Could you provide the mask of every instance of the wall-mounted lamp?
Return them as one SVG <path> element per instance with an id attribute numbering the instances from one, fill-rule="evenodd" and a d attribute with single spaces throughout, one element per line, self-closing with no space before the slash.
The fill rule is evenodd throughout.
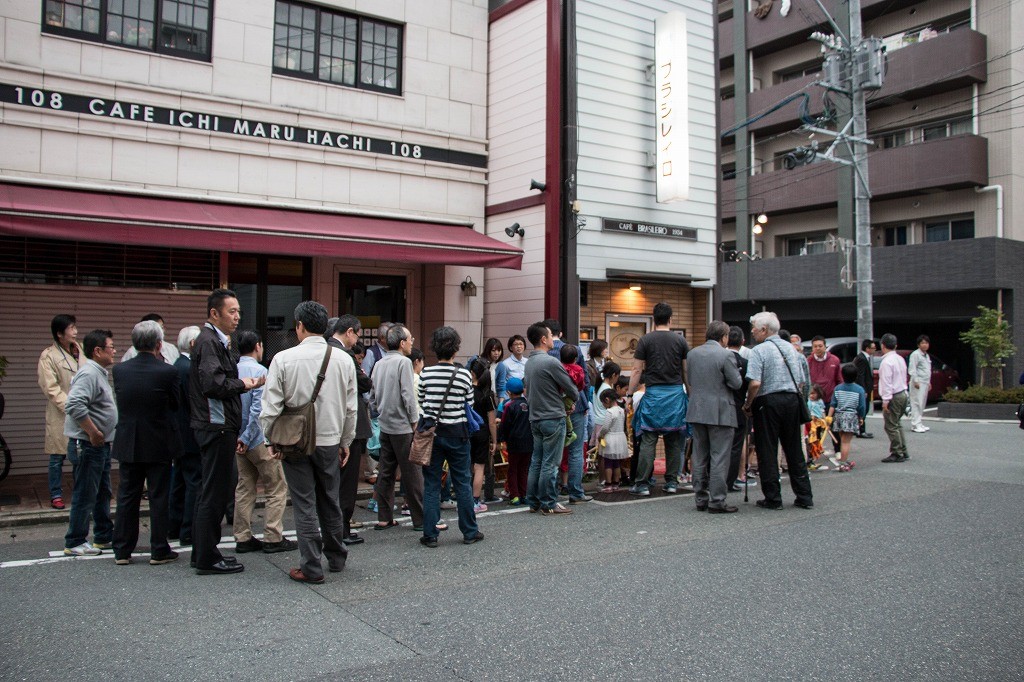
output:
<path id="1" fill-rule="evenodd" d="M 762 225 L 767 224 L 768 220 L 768 216 L 762 212 L 756 218 L 756 222 Z"/>
<path id="2" fill-rule="evenodd" d="M 546 183 L 538 181 L 531 179 L 530 188 L 531 192 L 533 190 L 544 191 L 546 188 Z"/>
<path id="3" fill-rule="evenodd" d="M 467 276 L 465 280 L 459 285 L 465 297 L 473 297 L 477 296 L 477 286 L 472 280 L 470 276 Z"/>
<path id="4" fill-rule="evenodd" d="M 519 223 L 514 223 L 510 226 L 505 228 L 505 232 L 508 237 L 513 237 L 517 235 L 521 237 L 525 237 L 525 232 Z"/>
<path id="5" fill-rule="evenodd" d="M 642 291 L 642 287 L 639 283 L 629 284 L 629 290 L 634 291 Z"/>
<path id="6" fill-rule="evenodd" d="M 761 235 L 763 232 L 763 228 L 761 224 L 755 223 L 752 228 L 752 233 L 755 235 Z"/>

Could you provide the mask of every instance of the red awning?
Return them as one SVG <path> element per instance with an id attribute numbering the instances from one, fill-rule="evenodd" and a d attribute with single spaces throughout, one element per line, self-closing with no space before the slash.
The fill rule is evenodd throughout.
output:
<path id="1" fill-rule="evenodd" d="M 0 233 L 29 237 L 227 251 L 384 260 L 404 262 L 478 266 L 521 269 L 522 250 L 486 236 L 468 227 L 277 208 L 269 208 L 120 194 L 57 189 L 0 183 Z"/>

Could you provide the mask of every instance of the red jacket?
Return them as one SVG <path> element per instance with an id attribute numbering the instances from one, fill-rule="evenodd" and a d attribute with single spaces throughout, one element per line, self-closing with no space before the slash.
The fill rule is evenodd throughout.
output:
<path id="1" fill-rule="evenodd" d="M 822 400 L 828 405 L 831 400 L 835 387 L 843 382 L 841 371 L 841 362 L 838 357 L 826 351 L 824 360 L 819 361 L 812 353 L 807 359 L 811 384 L 818 384 L 823 390 Z"/>

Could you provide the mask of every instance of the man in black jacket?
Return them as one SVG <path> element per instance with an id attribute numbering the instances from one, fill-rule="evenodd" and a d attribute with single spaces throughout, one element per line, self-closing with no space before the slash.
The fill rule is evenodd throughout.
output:
<path id="1" fill-rule="evenodd" d="M 120 461 L 120 480 L 113 543 L 116 565 L 128 565 L 138 541 L 139 529 L 139 510 L 144 486 L 147 482 L 151 509 L 150 564 L 155 565 L 173 562 L 179 557 L 167 543 L 168 519 L 168 496 L 170 484 L 171 461 L 180 451 L 180 441 L 173 412 L 178 405 L 179 381 L 177 370 L 164 362 L 160 353 L 163 338 L 162 327 L 152 320 L 139 322 L 132 331 L 132 341 L 137 356 L 112 368 L 119 416 L 118 431 L 112 447 L 112 457 Z"/>
<path id="2" fill-rule="evenodd" d="M 189 326 L 180 330 L 177 341 L 179 356 L 174 365 L 179 377 L 179 400 L 175 412 L 181 444 L 181 452 L 176 456 L 171 473 L 171 485 L 169 497 L 169 524 L 168 539 L 179 539 L 181 547 L 192 545 L 192 527 L 196 504 L 202 481 L 202 471 L 199 448 L 190 424 L 191 419 L 188 396 L 192 349 L 201 329 L 197 326 Z"/>
<path id="3" fill-rule="evenodd" d="M 352 358 L 356 368 L 357 388 L 357 420 L 355 440 L 351 443 L 349 457 L 341 472 L 339 499 L 343 515 L 344 525 L 343 544 L 350 545 L 361 543 L 365 540 L 351 530 L 363 455 L 366 451 L 366 444 L 372 433 L 369 409 L 365 397 L 372 387 L 371 381 L 356 361 L 352 348 L 358 342 L 361 323 L 357 317 L 347 313 L 339 318 L 330 320 L 328 326 L 328 344 L 343 350 Z"/>
<path id="4" fill-rule="evenodd" d="M 876 351 L 876 345 L 873 339 L 864 339 L 861 345 L 861 352 L 854 358 L 853 363 L 857 370 L 857 376 L 856 383 L 862 387 L 867 395 L 868 408 L 870 412 L 873 401 L 873 394 L 874 382 L 871 362 L 871 358 Z M 873 434 L 866 432 L 866 420 L 861 420 L 860 431 L 856 436 L 860 438 L 873 438 Z"/>
<path id="5" fill-rule="evenodd" d="M 741 387 L 735 391 L 737 428 L 734 434 L 730 454 L 730 463 L 727 475 L 727 485 L 730 491 L 737 493 L 740 489 L 737 482 L 743 451 L 750 429 L 750 425 L 742 409 L 749 383 L 746 374 L 748 362 L 746 358 L 741 355 L 745 342 L 745 334 L 739 326 L 731 326 L 729 330 L 728 343 L 728 349 L 734 353 L 734 360 L 742 378 Z"/>
<path id="6" fill-rule="evenodd" d="M 240 318 L 240 307 L 235 293 L 227 289 L 216 289 L 209 295 L 207 303 L 208 318 L 194 344 L 189 384 L 191 423 L 200 451 L 202 464 L 202 486 L 193 523 L 193 561 L 198 575 L 238 573 L 245 568 L 233 557 L 223 557 L 217 547 L 221 534 L 220 521 L 233 494 L 231 468 L 241 422 L 241 394 L 264 384 L 264 378 L 239 378 L 236 362 L 229 350 L 231 333 L 237 328 Z"/>

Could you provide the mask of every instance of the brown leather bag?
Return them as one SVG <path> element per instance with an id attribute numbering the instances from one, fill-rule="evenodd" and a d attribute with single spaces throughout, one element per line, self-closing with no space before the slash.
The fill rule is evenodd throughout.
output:
<path id="1" fill-rule="evenodd" d="M 333 348 L 328 345 L 311 399 L 307 404 L 296 407 L 285 406 L 266 434 L 266 438 L 271 442 L 272 446 L 286 457 L 308 457 L 314 453 L 316 446 L 316 426 L 315 403 L 325 378 L 327 369 Z"/>

